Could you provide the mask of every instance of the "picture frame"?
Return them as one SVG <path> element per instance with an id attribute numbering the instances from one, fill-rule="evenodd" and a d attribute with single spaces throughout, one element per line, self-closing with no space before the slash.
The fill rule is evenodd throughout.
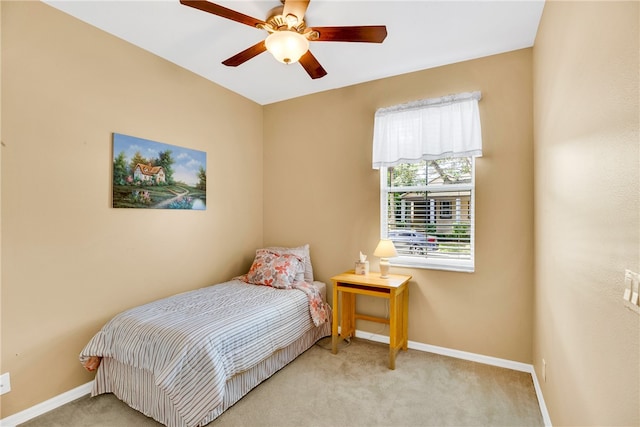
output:
<path id="1" fill-rule="evenodd" d="M 206 210 L 206 152 L 113 132 L 112 208 L 154 209 Z"/>

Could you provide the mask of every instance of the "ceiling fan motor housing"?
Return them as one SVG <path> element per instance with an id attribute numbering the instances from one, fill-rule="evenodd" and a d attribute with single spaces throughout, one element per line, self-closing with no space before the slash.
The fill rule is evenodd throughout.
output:
<path id="1" fill-rule="evenodd" d="M 270 32 L 285 30 L 293 30 L 301 34 L 303 34 L 306 27 L 304 20 L 299 18 L 294 15 L 289 15 L 285 17 L 283 14 L 283 6 L 278 6 L 270 9 L 265 26 L 258 26 Z"/>

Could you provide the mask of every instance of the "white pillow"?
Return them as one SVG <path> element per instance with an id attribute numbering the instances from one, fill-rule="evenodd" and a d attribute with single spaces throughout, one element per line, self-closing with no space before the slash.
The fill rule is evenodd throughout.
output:
<path id="1" fill-rule="evenodd" d="M 310 260 L 309 243 L 299 247 L 292 248 L 280 247 L 269 247 L 264 249 L 274 252 L 284 254 L 289 253 L 298 256 L 303 259 L 304 267 L 304 271 L 302 280 L 310 284 L 314 281 L 312 265 Z"/>

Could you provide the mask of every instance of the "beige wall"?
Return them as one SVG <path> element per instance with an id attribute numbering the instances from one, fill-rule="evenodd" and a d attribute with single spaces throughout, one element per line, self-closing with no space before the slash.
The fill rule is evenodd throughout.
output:
<path id="1" fill-rule="evenodd" d="M 625 306 L 622 299 L 625 267 L 640 272 L 640 247 L 639 56 L 639 2 L 557 2 L 546 3 L 534 49 L 536 254 L 534 362 L 550 414 L 554 425 L 640 425 L 640 316 Z M 546 383 L 542 379 L 542 358 L 546 360 Z"/>
<path id="2" fill-rule="evenodd" d="M 404 75 L 265 106 L 264 155 L 264 223 L 265 243 L 299 244 L 301 236 L 310 243 L 316 277 L 329 283 L 331 276 L 353 267 L 360 250 L 369 255 L 374 270 L 378 261 L 372 255 L 379 238 L 379 172 L 371 167 L 373 119 L 376 109 L 413 100 L 475 90 L 483 91 L 480 109 L 483 131 L 484 156 L 477 161 L 476 232 L 476 272 L 471 274 L 419 269 L 392 268 L 391 272 L 410 273 L 409 340 L 527 363 L 532 363 L 533 209 L 532 50 L 527 49 L 514 52 Z M 385 315 L 385 300 L 362 298 L 358 309 L 372 314 Z M 380 334 L 388 334 L 387 326 L 361 322 L 357 328 Z"/>
<path id="3" fill-rule="evenodd" d="M 1 398 L 3 418 L 92 380 L 93 375 L 84 372 L 77 359 L 80 350 L 97 330 L 116 312 L 149 300 L 221 281 L 247 270 L 256 247 L 262 245 L 262 107 L 155 56 L 66 15 L 41 2 L 2 2 L 2 372 L 11 372 L 12 391 Z M 207 151 L 208 206 L 205 212 L 111 209 L 112 131 Z"/>

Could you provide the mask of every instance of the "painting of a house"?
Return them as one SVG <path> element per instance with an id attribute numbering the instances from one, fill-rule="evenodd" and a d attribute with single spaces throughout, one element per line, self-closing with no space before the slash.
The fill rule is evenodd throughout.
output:
<path id="1" fill-rule="evenodd" d="M 147 182 L 151 181 L 157 184 L 165 182 L 165 176 L 164 169 L 160 166 L 156 166 L 146 165 L 138 163 L 135 168 L 133 176 L 135 181 L 135 179 L 142 181 Z"/>
<path id="2" fill-rule="evenodd" d="M 206 210 L 206 153 L 200 151 L 126 135 L 113 133 L 113 208 L 141 208 Z"/>

